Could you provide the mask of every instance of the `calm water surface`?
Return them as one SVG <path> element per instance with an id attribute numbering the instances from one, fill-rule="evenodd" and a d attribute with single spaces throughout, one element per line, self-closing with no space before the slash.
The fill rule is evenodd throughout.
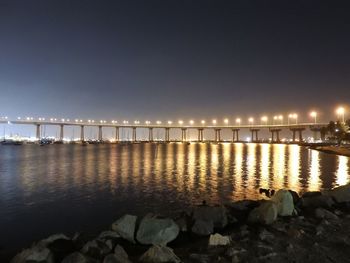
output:
<path id="1" fill-rule="evenodd" d="M 64 232 L 70 234 L 76 231 L 95 231 L 108 227 L 110 223 L 123 214 L 128 213 L 142 215 L 148 212 L 154 212 L 169 215 L 193 204 L 199 203 L 204 199 L 211 203 L 228 202 L 245 198 L 262 198 L 258 193 L 259 187 L 276 189 L 286 187 L 301 192 L 317 190 L 344 184 L 350 181 L 350 158 L 327 154 L 292 145 L 246 144 L 159 144 L 147 144 L 127 145 L 90 145 L 86 147 L 78 145 L 52 145 L 41 147 L 34 145 L 12 146 L 0 146 L 0 247 L 7 249 L 21 247 L 55 232 Z"/>

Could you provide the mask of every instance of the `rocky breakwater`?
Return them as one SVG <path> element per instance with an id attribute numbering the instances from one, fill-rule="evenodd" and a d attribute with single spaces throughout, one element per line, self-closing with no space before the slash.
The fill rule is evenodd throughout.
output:
<path id="1" fill-rule="evenodd" d="M 350 262 L 350 184 L 322 192 L 308 192 L 300 196 L 295 192 L 285 189 L 277 190 L 271 198 L 257 201 L 253 200 L 242 200 L 223 206 L 209 206 L 204 203 L 180 214 L 176 219 L 165 218 L 150 214 L 140 218 L 134 215 L 125 215 L 112 223 L 110 230 L 103 231 L 97 236 L 91 239 L 86 239 L 81 233 L 71 237 L 61 234 L 54 235 L 35 244 L 30 248 L 24 250 L 13 258 L 12 263 L 54 263 L 58 262 L 69 263 L 87 263 L 174 262 L 196 262 L 200 263 L 223 262 Z"/>

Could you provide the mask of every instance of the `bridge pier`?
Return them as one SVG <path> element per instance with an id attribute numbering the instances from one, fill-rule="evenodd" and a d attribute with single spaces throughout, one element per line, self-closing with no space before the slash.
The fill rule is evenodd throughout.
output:
<path id="1" fill-rule="evenodd" d="M 62 142 L 64 137 L 64 126 L 62 123 L 60 126 L 60 130 L 59 141 Z"/>
<path id="2" fill-rule="evenodd" d="M 166 127 L 168 128 L 165 128 L 165 140 L 166 142 L 170 142 L 170 128 Z"/>
<path id="3" fill-rule="evenodd" d="M 302 131 L 306 130 L 304 129 L 306 128 L 293 128 L 289 129 L 292 131 L 292 141 L 295 142 L 296 142 L 296 136 L 298 133 L 299 142 L 302 142 L 303 140 Z"/>
<path id="4" fill-rule="evenodd" d="M 115 141 L 118 142 L 119 142 L 119 127 L 115 127 Z"/>
<path id="5" fill-rule="evenodd" d="M 80 137 L 80 141 L 83 142 L 85 141 L 84 134 L 84 125 L 82 125 L 80 126 L 81 130 Z"/>
<path id="6" fill-rule="evenodd" d="M 271 142 L 280 142 L 280 133 L 281 129 L 271 129 L 270 127 L 270 131 L 272 135 L 272 139 Z M 276 138 L 275 136 L 276 134 Z"/>
<path id="7" fill-rule="evenodd" d="M 101 142 L 103 141 L 103 135 L 102 126 L 98 126 L 98 141 Z"/>
<path id="8" fill-rule="evenodd" d="M 149 142 L 153 142 L 153 128 L 149 128 Z"/>
<path id="9" fill-rule="evenodd" d="M 251 133 L 251 141 L 253 142 L 257 142 L 258 140 L 258 132 L 261 130 L 259 129 L 250 129 Z"/>
<path id="10" fill-rule="evenodd" d="M 36 140 L 39 141 L 41 140 L 40 131 L 40 124 L 36 124 Z"/>
<path id="11" fill-rule="evenodd" d="M 239 130 L 241 129 L 232 129 L 232 142 L 238 142 L 239 140 Z"/>
<path id="12" fill-rule="evenodd" d="M 216 142 L 220 142 L 221 140 L 221 129 L 216 128 L 215 131 L 215 140 Z"/>
<path id="13" fill-rule="evenodd" d="M 198 140 L 199 142 L 203 142 L 203 128 L 199 128 L 198 131 Z"/>
<path id="14" fill-rule="evenodd" d="M 132 141 L 135 142 L 137 141 L 137 135 L 136 130 L 137 128 L 136 127 L 132 127 Z"/>
<path id="15" fill-rule="evenodd" d="M 187 140 L 187 128 L 181 128 L 182 132 L 182 142 L 186 142 Z"/>

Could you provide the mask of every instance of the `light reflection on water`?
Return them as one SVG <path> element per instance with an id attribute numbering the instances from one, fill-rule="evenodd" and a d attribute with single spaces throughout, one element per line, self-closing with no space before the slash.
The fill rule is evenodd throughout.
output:
<path id="1" fill-rule="evenodd" d="M 42 147 L 36 145 L 12 146 L 0 146 L 0 233 L 0 243 L 18 244 L 19 239 L 23 242 L 34 240 L 53 232 L 81 230 L 108 224 L 123 213 L 143 214 L 149 212 L 168 214 L 204 200 L 210 203 L 228 202 L 245 198 L 260 199 L 259 187 L 275 189 L 286 187 L 298 192 L 313 191 L 345 184 L 350 181 L 349 169 L 350 165 L 349 158 L 317 152 L 295 145 L 245 144 L 240 143 L 234 144 L 190 144 L 173 143 L 169 144 L 95 145 L 84 147 L 78 145 L 53 145 Z M 34 228 L 29 230 L 23 222 L 33 222 Z M 16 229 L 22 236 L 16 237 L 10 229 Z"/>

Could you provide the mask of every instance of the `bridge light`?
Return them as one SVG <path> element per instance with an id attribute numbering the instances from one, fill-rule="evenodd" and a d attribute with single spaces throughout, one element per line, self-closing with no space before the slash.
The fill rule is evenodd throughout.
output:
<path id="1" fill-rule="evenodd" d="M 189 121 L 190 125 L 193 125 L 195 123 L 193 122 L 195 121 L 191 120 Z"/>
<path id="2" fill-rule="evenodd" d="M 267 116 L 263 116 L 262 118 L 261 116 L 261 121 L 266 123 L 264 124 L 267 125 L 268 117 Z"/>
<path id="3" fill-rule="evenodd" d="M 157 120 L 156 123 L 158 125 L 162 124 L 161 123 L 161 121 Z"/>
<path id="4" fill-rule="evenodd" d="M 172 121 L 168 121 L 168 124 L 171 125 L 172 123 Z"/>
<path id="5" fill-rule="evenodd" d="M 66 121 L 64 120 L 66 119 L 61 119 L 62 122 Z"/>
<path id="6" fill-rule="evenodd" d="M 311 117 L 314 118 L 314 122 L 316 125 L 317 121 L 317 115 L 318 115 L 316 111 L 312 111 L 310 114 Z"/>
<path id="7" fill-rule="evenodd" d="M 342 119 L 343 124 L 345 121 L 345 111 L 344 107 L 338 107 L 336 111 L 337 114 L 339 119 Z"/>
<path id="8" fill-rule="evenodd" d="M 17 117 L 18 120 L 21 120 L 21 117 Z"/>
<path id="9" fill-rule="evenodd" d="M 183 121 L 181 120 L 180 120 L 177 122 L 181 125 L 183 125 Z"/>
<path id="10" fill-rule="evenodd" d="M 28 117 L 25 119 L 29 121 L 30 119 L 30 117 Z"/>
<path id="11" fill-rule="evenodd" d="M 217 121 L 216 119 L 213 119 L 212 122 L 213 125 L 216 125 Z"/>
<path id="12" fill-rule="evenodd" d="M 151 122 L 147 120 L 145 122 L 146 125 L 149 125 Z"/>
<path id="13" fill-rule="evenodd" d="M 236 118 L 236 123 L 239 125 L 241 123 L 241 119 L 240 118 Z"/>
<path id="14" fill-rule="evenodd" d="M 249 123 L 252 124 L 254 123 L 254 118 L 250 117 L 248 120 Z"/>
<path id="15" fill-rule="evenodd" d="M 229 122 L 229 121 L 226 117 L 224 120 L 225 125 L 226 124 L 230 123 Z"/>
<path id="16" fill-rule="evenodd" d="M 204 125 L 205 124 L 205 120 L 201 120 L 201 124 Z"/>

